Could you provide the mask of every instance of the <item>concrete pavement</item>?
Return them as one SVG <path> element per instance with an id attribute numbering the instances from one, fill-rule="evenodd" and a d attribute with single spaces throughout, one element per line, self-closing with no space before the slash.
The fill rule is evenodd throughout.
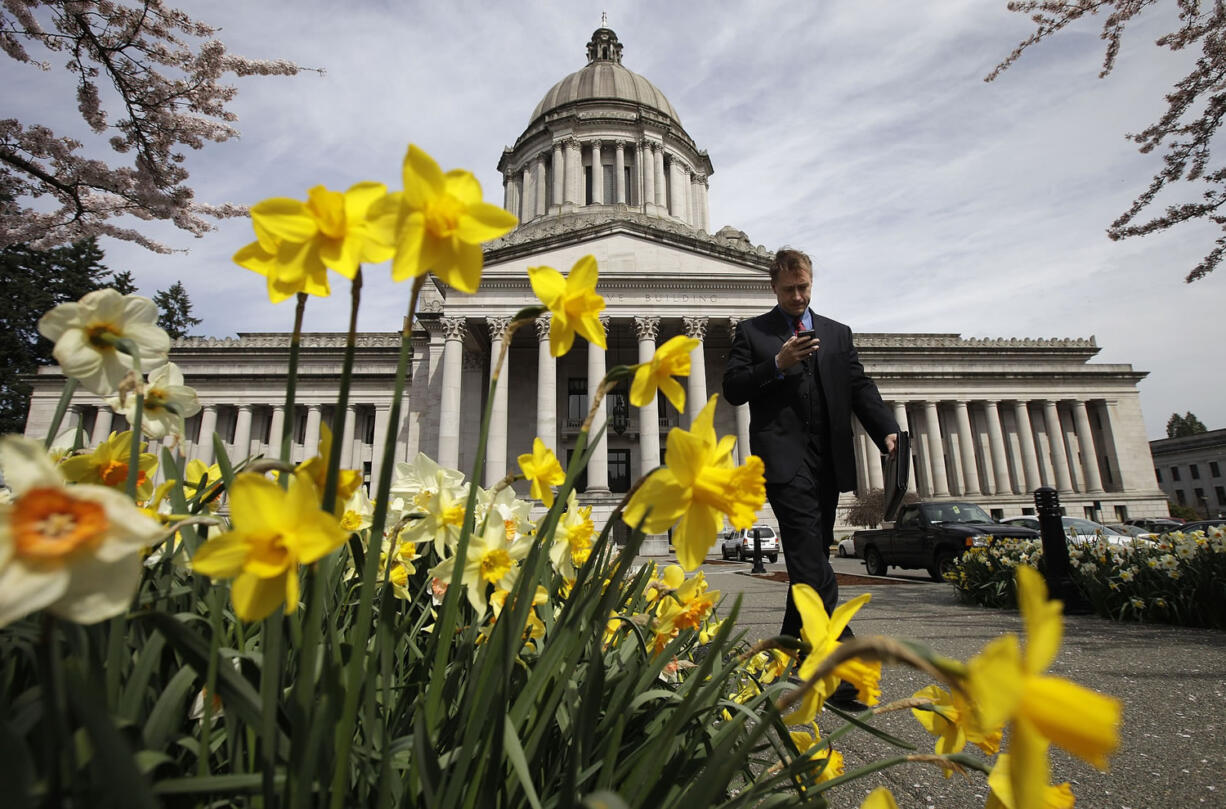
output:
<path id="1" fill-rule="evenodd" d="M 1049 672 L 1118 698 L 1125 705 L 1120 747 L 1106 774 L 1054 748 L 1051 755 L 1053 783 L 1070 781 L 1079 809 L 1182 809 L 1186 807 L 1226 807 L 1226 633 L 1161 625 L 1116 623 L 1093 616 L 1066 616 L 1063 646 Z M 925 642 L 943 655 L 966 660 L 991 639 L 1005 632 L 1023 633 L 1018 612 L 962 605 L 949 584 L 931 582 L 923 571 L 901 571 L 876 585 L 842 587 L 844 600 L 867 591 L 873 597 L 851 624 L 858 635 L 885 635 Z M 983 774 L 944 779 L 937 769 L 924 765 L 906 764 L 856 781 L 831 791 L 831 806 L 858 807 L 864 796 L 880 783 L 889 786 L 902 809 L 982 807 L 988 793 Z M 787 585 L 748 575 L 750 563 L 719 562 L 712 555 L 703 569 L 712 589 L 743 598 L 739 623 L 752 641 L 777 633 Z M 867 734 L 853 731 L 838 742 L 849 770 L 899 752 Z M 934 741 L 907 711 L 876 718 L 876 725 L 916 744 L 920 752 L 932 752 Z M 882 703 L 909 696 L 931 681 L 911 669 L 891 668 L 882 673 Z M 861 560 L 834 559 L 835 571 L 865 575 Z M 829 712 L 819 722 L 824 733 L 833 730 L 841 721 Z M 766 565 L 768 571 L 785 569 L 782 561 Z M 657 564 L 674 561 L 667 557 L 654 557 Z"/>

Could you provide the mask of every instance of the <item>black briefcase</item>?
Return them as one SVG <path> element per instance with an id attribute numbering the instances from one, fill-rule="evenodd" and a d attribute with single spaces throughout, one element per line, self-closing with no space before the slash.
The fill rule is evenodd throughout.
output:
<path id="1" fill-rule="evenodd" d="M 892 456 L 885 456 L 883 461 L 884 503 L 883 520 L 894 521 L 901 506 L 908 488 L 911 459 L 910 439 L 908 431 L 900 431 L 897 436 L 896 451 Z"/>

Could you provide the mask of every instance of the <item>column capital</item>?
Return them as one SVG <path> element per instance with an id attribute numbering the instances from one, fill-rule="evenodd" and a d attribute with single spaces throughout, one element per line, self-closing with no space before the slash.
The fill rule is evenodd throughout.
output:
<path id="1" fill-rule="evenodd" d="M 614 140 L 615 149 L 618 151 L 623 151 L 628 144 L 628 142 L 624 139 L 618 139 Z"/>
<path id="2" fill-rule="evenodd" d="M 602 314 L 598 316 L 599 323 L 600 322 L 606 336 L 608 335 L 611 321 L 611 316 L 606 314 Z"/>
<path id="3" fill-rule="evenodd" d="M 540 315 L 534 320 L 534 325 L 537 333 L 538 341 L 545 341 L 549 339 L 551 324 L 551 313 L 545 313 Z"/>
<path id="4" fill-rule="evenodd" d="M 487 316 L 485 319 L 487 329 L 491 340 L 500 340 L 504 339 L 506 331 L 511 321 L 511 316 Z"/>
<path id="5" fill-rule="evenodd" d="M 577 137 L 571 136 L 567 136 L 559 142 L 567 148 L 577 150 L 581 148 L 581 142 Z"/>
<path id="6" fill-rule="evenodd" d="M 637 340 L 657 340 L 659 333 L 660 317 L 651 316 L 637 316 L 633 318 L 634 328 Z"/>
<path id="7" fill-rule="evenodd" d="M 463 340 L 467 331 L 467 327 L 466 318 L 458 317 L 442 317 L 440 321 L 445 339 L 450 340 Z"/>
<path id="8" fill-rule="evenodd" d="M 605 140 L 596 136 L 595 138 L 589 138 L 587 142 L 593 150 L 598 150 L 602 149 Z"/>
<path id="9" fill-rule="evenodd" d="M 704 340 L 709 321 L 709 317 L 705 316 L 683 316 L 683 321 L 685 333 L 688 337 Z"/>

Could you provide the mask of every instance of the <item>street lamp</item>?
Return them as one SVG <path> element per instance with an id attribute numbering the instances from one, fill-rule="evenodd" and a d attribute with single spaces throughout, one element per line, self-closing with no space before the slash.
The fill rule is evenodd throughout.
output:
<path id="1" fill-rule="evenodd" d="M 627 430 L 629 425 L 629 415 L 626 397 L 620 394 L 613 395 L 612 412 L 612 426 L 614 431 L 618 436 L 622 436 Z"/>

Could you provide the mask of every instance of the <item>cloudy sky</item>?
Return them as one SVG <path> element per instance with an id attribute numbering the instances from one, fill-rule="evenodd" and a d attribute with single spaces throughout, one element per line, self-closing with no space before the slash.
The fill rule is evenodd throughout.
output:
<path id="1" fill-rule="evenodd" d="M 1097 19 L 1044 44 L 990 85 L 982 79 L 1032 29 L 1025 17 L 1005 11 L 1005 0 L 770 2 L 456 2 L 204 0 L 174 4 L 221 28 L 219 38 L 242 56 L 287 58 L 327 73 L 241 80 L 234 105 L 242 138 L 189 155 L 192 181 L 200 201 L 251 203 L 270 196 L 301 196 L 318 182 L 338 190 L 362 179 L 399 185 L 399 165 L 408 142 L 420 144 L 444 166 L 474 170 L 492 201 L 503 200 L 497 159 L 527 125 L 532 108 L 557 80 L 586 64 L 584 48 L 603 11 L 624 45 L 623 64 L 653 81 L 671 100 L 689 134 L 711 155 L 710 211 L 713 230 L 730 223 L 770 249 L 786 244 L 806 249 L 818 262 L 814 307 L 863 331 L 959 333 L 968 337 L 1091 337 L 1102 347 L 1096 362 L 1127 363 L 1150 375 L 1139 384 L 1149 437 L 1161 437 L 1170 412 L 1192 410 L 1212 429 L 1226 427 L 1226 385 L 1217 356 L 1226 342 L 1225 269 L 1189 286 L 1181 280 L 1211 245 L 1215 231 L 1197 225 L 1123 243 L 1108 241 L 1104 230 L 1149 181 L 1161 158 L 1139 154 L 1123 134 L 1143 129 L 1161 113 L 1164 93 L 1185 73 L 1193 54 L 1171 54 L 1152 43 L 1173 25 L 1173 11 L 1151 10 L 1130 29 L 1115 73 L 1098 80 L 1103 50 Z M 160 225 L 145 230 L 183 252 L 163 257 L 123 243 L 105 242 L 109 267 L 131 270 L 146 295 L 182 279 L 209 335 L 290 329 L 292 304 L 269 305 L 259 277 L 230 263 L 231 254 L 252 238 L 248 221 L 232 219 L 201 240 Z M 76 113 L 70 85 L 3 60 L 4 115 L 68 130 Z M 408 287 L 391 285 L 383 268 L 368 269 L 361 329 L 395 330 L 403 314 Z M 344 300 L 311 301 L 307 329 L 343 330 Z"/>

